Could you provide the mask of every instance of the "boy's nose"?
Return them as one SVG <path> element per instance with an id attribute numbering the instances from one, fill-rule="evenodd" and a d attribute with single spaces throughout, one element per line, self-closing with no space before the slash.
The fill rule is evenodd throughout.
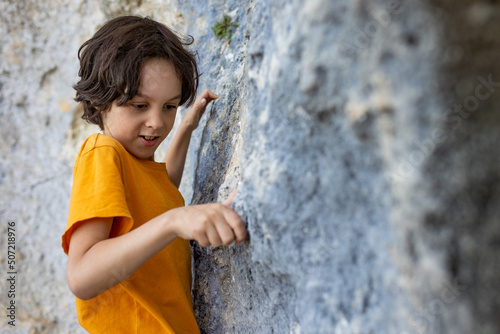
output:
<path id="1" fill-rule="evenodd" d="M 146 120 L 146 126 L 153 129 L 159 129 L 163 127 L 162 110 L 158 111 L 159 110 L 152 109 L 148 114 L 148 116 Z"/>

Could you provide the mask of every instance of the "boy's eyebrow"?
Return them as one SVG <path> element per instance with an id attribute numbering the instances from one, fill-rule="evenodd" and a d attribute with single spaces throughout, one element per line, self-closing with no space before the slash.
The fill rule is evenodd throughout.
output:
<path id="1" fill-rule="evenodd" d="M 139 97 L 146 98 L 150 98 L 147 94 L 143 94 L 139 92 L 136 92 L 138 93 L 134 96 Z M 177 100 L 175 99 L 180 99 L 182 98 L 182 94 L 179 94 L 169 99 L 168 101 Z"/>
<path id="2" fill-rule="evenodd" d="M 171 100 L 181 99 L 182 98 L 182 94 L 180 94 L 170 99 Z"/>

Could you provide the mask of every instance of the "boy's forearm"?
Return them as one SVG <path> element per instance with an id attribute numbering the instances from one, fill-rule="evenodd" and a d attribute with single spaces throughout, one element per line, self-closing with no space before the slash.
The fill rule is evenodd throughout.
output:
<path id="1" fill-rule="evenodd" d="M 85 223 L 73 232 L 68 255 L 68 282 L 71 290 L 79 299 L 90 299 L 120 283 L 131 275 L 152 257 L 172 242 L 177 237 L 187 240 L 195 240 L 203 247 L 211 246 L 228 245 L 234 241 L 241 242 L 246 239 L 247 232 L 242 220 L 229 206 L 230 202 L 224 204 L 217 203 L 175 208 L 168 211 L 133 230 L 119 237 L 108 239 L 111 223 L 98 219 Z"/>
<path id="2" fill-rule="evenodd" d="M 176 187 L 179 187 L 183 172 L 188 148 L 192 133 L 198 126 L 200 120 L 205 111 L 208 103 L 220 97 L 206 88 L 198 97 L 183 119 L 176 133 L 164 160 L 167 166 L 167 170 L 170 178 Z"/>
<path id="3" fill-rule="evenodd" d="M 190 125 L 183 121 L 179 126 L 164 159 L 169 176 L 171 180 L 176 187 L 179 187 L 182 177 L 187 154 L 193 129 L 191 129 Z"/>
<path id="4" fill-rule="evenodd" d="M 134 273 L 141 266 L 175 239 L 176 235 L 168 223 L 168 215 L 164 214 L 149 221 L 136 229 L 116 238 L 106 239 L 98 242 L 89 249 L 74 263 L 68 262 L 68 281 L 73 292 L 79 299 L 90 299 L 120 283 Z"/>

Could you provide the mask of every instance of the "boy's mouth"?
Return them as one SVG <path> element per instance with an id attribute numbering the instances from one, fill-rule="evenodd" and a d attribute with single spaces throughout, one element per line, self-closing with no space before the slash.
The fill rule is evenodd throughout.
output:
<path id="1" fill-rule="evenodd" d="M 138 136 L 142 139 L 141 140 L 145 146 L 153 146 L 155 145 L 157 141 L 160 137 L 156 136 Z"/>

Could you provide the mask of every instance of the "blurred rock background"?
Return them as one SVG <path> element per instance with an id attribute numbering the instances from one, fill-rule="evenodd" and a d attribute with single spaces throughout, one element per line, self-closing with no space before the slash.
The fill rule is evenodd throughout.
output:
<path id="1" fill-rule="evenodd" d="M 81 121 L 71 85 L 77 80 L 77 49 L 106 20 L 121 14 L 149 15 L 182 33 L 194 35 L 202 75 L 200 89 L 210 88 L 222 97 L 209 108 L 193 138 L 181 190 L 189 204 L 221 201 L 238 186 L 234 207 L 247 223 L 251 239 L 243 245 L 205 249 L 193 244 L 194 270 L 193 298 L 199 323 L 203 333 L 465 333 L 500 333 L 500 256 L 500 190 L 498 130 L 500 123 L 500 6 L 496 1 L 324 0 L 95 1 L 91 0 L 1 1 L 0 6 L 0 209 L 1 333 L 84 333 L 76 322 L 73 299 L 64 279 L 66 258 L 59 244 L 65 226 L 74 159 L 84 138 L 98 129 Z M 7 325 L 7 222 L 15 222 L 17 251 L 16 328 Z M 239 27 L 232 27 L 232 43 L 216 38 L 211 29 L 226 13 Z"/>

